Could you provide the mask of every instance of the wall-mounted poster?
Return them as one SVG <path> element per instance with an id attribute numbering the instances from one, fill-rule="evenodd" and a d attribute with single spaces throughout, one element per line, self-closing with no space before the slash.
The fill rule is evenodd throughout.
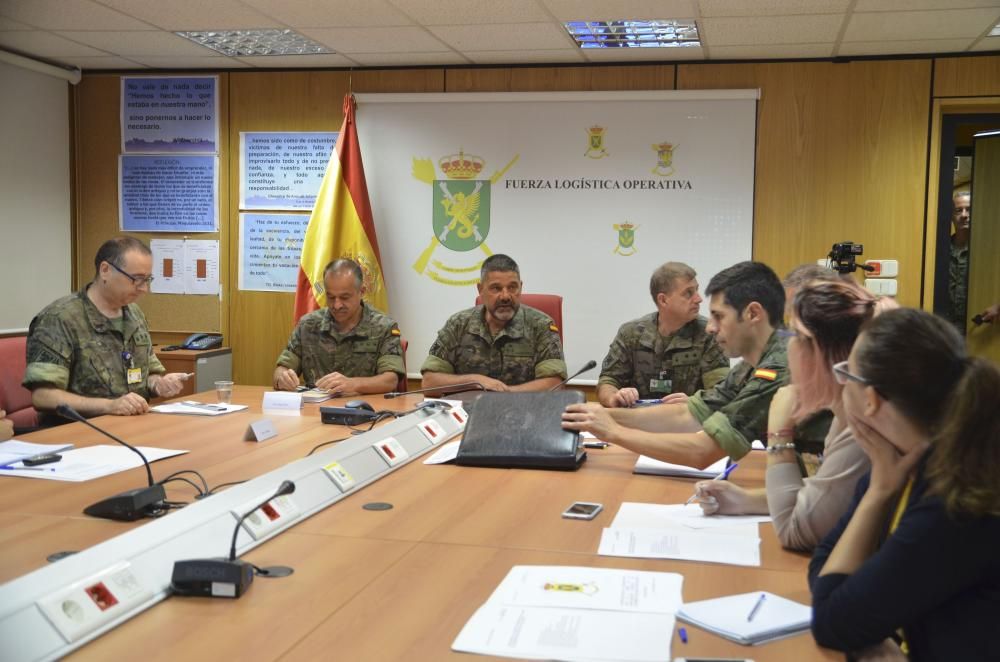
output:
<path id="1" fill-rule="evenodd" d="M 212 154 L 218 152 L 218 123 L 217 76 L 195 76 L 191 77 L 122 77 L 121 129 L 123 153 L 189 153 Z"/>
<path id="2" fill-rule="evenodd" d="M 300 265 L 303 240 L 310 218 L 309 214 L 274 214 L 240 213 L 239 252 L 239 271 L 238 286 L 240 290 L 283 292 L 295 292 Z"/>
<path id="3" fill-rule="evenodd" d="M 217 180 L 217 157 L 197 155 L 121 155 L 119 169 L 119 194 L 120 226 L 123 231 L 140 232 L 216 232 L 218 227 Z"/>
<path id="4" fill-rule="evenodd" d="M 251 210 L 311 210 L 337 139 L 338 132 L 309 133 L 305 132 L 282 133 L 274 132 L 243 132 L 241 136 L 240 161 L 240 209 Z"/>

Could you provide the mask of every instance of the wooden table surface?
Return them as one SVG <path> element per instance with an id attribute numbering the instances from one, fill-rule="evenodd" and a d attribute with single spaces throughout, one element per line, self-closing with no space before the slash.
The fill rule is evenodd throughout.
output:
<path id="1" fill-rule="evenodd" d="M 810 602 L 806 579 L 807 556 L 782 550 L 769 525 L 761 525 L 761 568 L 751 568 L 680 561 L 603 557 L 596 554 L 602 528 L 610 524 L 622 501 L 680 503 L 690 496 L 694 481 L 632 474 L 635 454 L 613 446 L 603 450 L 588 450 L 589 460 L 576 472 L 428 466 L 417 460 L 295 526 L 245 556 L 258 565 L 290 565 L 296 573 L 284 579 L 258 578 L 246 596 L 234 601 L 171 597 L 72 654 L 82 659 L 142 659 L 363 660 L 428 660 L 474 658 L 449 650 L 460 629 L 514 565 L 579 565 L 677 572 L 684 575 L 683 598 L 689 601 L 755 590 L 767 590 L 804 603 Z M 263 387 L 236 387 L 234 402 L 251 406 L 247 411 L 212 418 L 151 414 L 129 418 L 101 417 L 94 422 L 130 443 L 191 451 L 152 464 L 157 480 L 181 469 L 198 469 L 211 486 L 254 477 L 306 455 L 316 444 L 348 435 L 346 427 L 321 424 L 317 405 L 306 405 L 301 416 L 270 416 L 280 436 L 262 443 L 242 441 L 248 423 L 259 418 Z M 0 583 L 43 566 L 52 552 L 82 549 L 143 524 L 102 521 L 81 514 L 86 504 L 145 483 L 145 471 L 139 468 L 81 484 L 8 477 L 0 481 Z M 819 648 L 808 634 L 748 649 L 688 625 L 689 643 L 684 645 L 673 632 L 672 654 L 780 660 L 842 659 L 842 655 Z M 81 424 L 74 423 L 23 437 L 39 443 L 73 442 L 77 447 L 114 442 Z M 764 453 L 752 453 L 732 478 L 744 487 L 763 484 Z M 574 500 L 598 501 L 606 507 L 594 521 L 566 520 L 560 514 Z M 374 407 L 404 411 L 420 401 L 416 396 L 387 400 L 371 397 Z M 195 491 L 184 483 L 169 484 L 168 499 L 190 501 Z M 367 511 L 360 506 L 376 500 L 393 504 L 391 511 Z"/>

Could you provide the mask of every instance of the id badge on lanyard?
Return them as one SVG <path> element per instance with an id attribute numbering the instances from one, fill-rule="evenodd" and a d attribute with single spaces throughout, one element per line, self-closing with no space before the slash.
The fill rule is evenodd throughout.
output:
<path id="1" fill-rule="evenodd" d="M 142 369 L 134 367 L 134 358 L 131 352 L 127 351 L 122 351 L 122 357 L 126 364 L 127 383 L 130 385 L 141 383 L 142 379 Z"/>

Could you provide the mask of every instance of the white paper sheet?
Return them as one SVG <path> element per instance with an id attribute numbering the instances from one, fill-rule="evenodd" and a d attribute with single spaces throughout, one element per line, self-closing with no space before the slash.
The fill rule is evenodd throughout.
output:
<path id="1" fill-rule="evenodd" d="M 706 515 L 698 504 L 659 504 L 623 502 L 610 528 L 670 528 L 678 524 L 690 529 L 706 529 L 721 530 L 745 535 L 748 530 L 753 537 L 758 535 L 758 523 L 771 521 L 770 515 L 748 515 L 744 516 Z"/>
<path id="2" fill-rule="evenodd" d="M 5 467 L 10 464 L 14 463 L 26 458 L 41 454 L 60 453 L 65 450 L 73 448 L 73 443 L 41 444 L 12 439 L 7 441 L 0 443 L 0 467 Z"/>
<path id="3" fill-rule="evenodd" d="M 217 295 L 220 289 L 219 274 L 219 240 L 184 240 L 184 286 L 186 294 L 202 294 Z"/>
<path id="4" fill-rule="evenodd" d="M 604 528 L 598 552 L 600 555 L 642 558 L 666 558 L 746 566 L 760 566 L 759 537 L 751 537 L 698 530 L 632 529 Z"/>
<path id="5" fill-rule="evenodd" d="M 150 408 L 151 412 L 166 414 L 178 414 L 202 416 L 217 416 L 247 409 L 248 405 L 240 405 L 216 403 L 202 403 L 194 401 L 186 401 L 181 402 L 162 404 Z"/>
<path id="6" fill-rule="evenodd" d="M 0 476 L 15 476 L 40 479 L 75 482 L 81 482 L 109 475 L 144 465 L 138 454 L 122 446 L 97 445 L 67 451 L 60 462 L 32 468 L 5 470 L 0 472 Z M 138 450 L 142 452 L 150 463 L 169 457 L 186 453 L 190 451 L 138 446 Z"/>
<path id="7" fill-rule="evenodd" d="M 460 443 L 460 441 L 452 441 L 442 446 L 429 457 L 423 461 L 423 464 L 429 465 L 442 464 L 454 461 L 456 459 Z"/>
<path id="8" fill-rule="evenodd" d="M 705 479 L 710 479 L 714 478 L 724 471 L 730 458 L 724 457 L 703 470 L 679 464 L 674 464 L 653 459 L 644 455 L 639 455 L 632 473 L 660 475 L 675 477 L 685 477 Z"/>
<path id="9" fill-rule="evenodd" d="M 152 293 L 168 293 L 181 294 L 185 293 L 184 270 L 184 241 L 175 239 L 154 239 L 149 242 L 153 256 L 153 270 L 152 274 L 154 278 L 151 288 Z"/>

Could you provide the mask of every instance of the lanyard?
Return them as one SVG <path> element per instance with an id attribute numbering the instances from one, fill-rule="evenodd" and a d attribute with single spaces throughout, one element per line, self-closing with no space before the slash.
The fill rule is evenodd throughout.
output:
<path id="1" fill-rule="evenodd" d="M 912 475 L 908 480 L 904 488 L 889 526 L 889 533 L 892 534 L 897 528 L 905 510 L 908 504 L 914 481 Z M 899 628 L 897 632 L 901 639 L 900 645 L 900 649 L 904 654 L 909 655 L 909 648 L 907 638 L 902 628 Z"/>

